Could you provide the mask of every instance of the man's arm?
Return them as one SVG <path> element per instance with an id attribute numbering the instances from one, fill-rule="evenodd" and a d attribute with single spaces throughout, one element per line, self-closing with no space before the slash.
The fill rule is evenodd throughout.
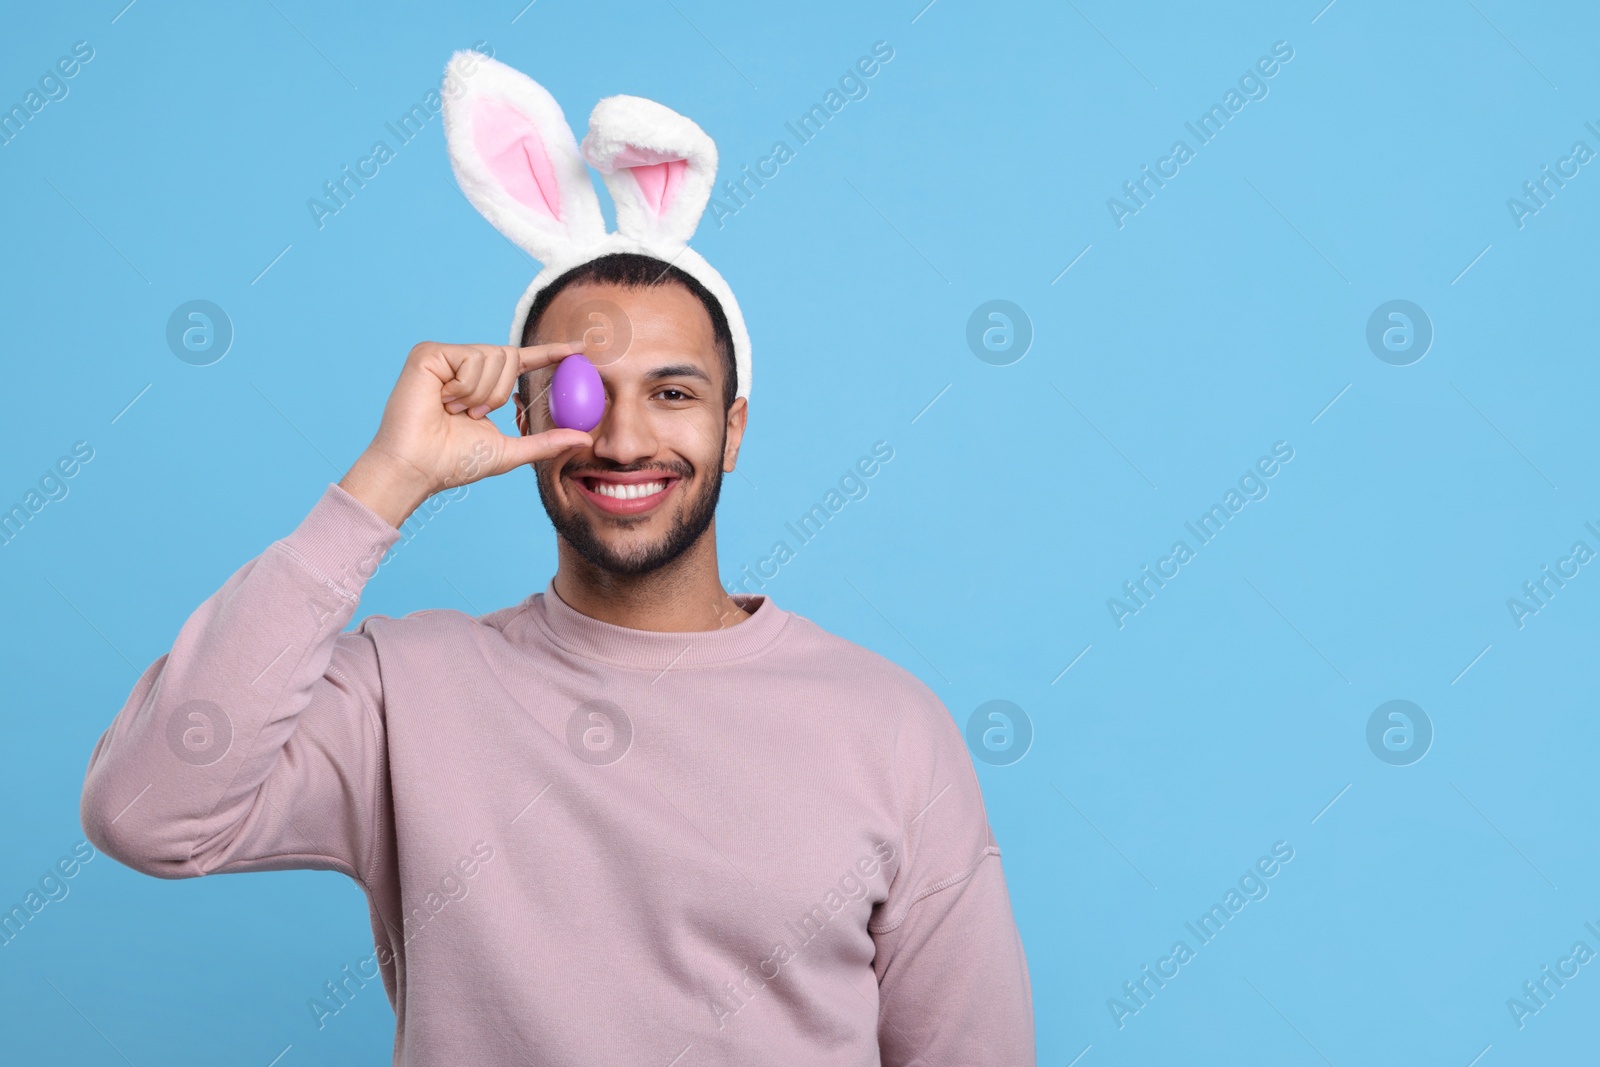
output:
<path id="1" fill-rule="evenodd" d="M 960 732 L 936 697 L 927 691 L 928 714 L 903 728 L 895 753 L 896 777 L 906 821 L 901 864 L 868 929 L 877 944 L 873 965 L 879 981 L 879 1045 L 883 1067 L 978 1065 L 1022 1067 L 1036 1063 L 1031 987 L 1024 951 L 1012 912 L 998 849 L 989 826 L 977 778 Z"/>
<path id="2" fill-rule="evenodd" d="M 381 686 L 375 652 L 365 630 L 340 634 L 355 612 L 361 589 L 400 532 L 338 486 L 331 485 L 297 528 L 235 573 L 186 620 L 172 648 L 148 668 L 92 753 L 79 808 L 86 835 L 102 851 L 132 868 L 165 879 L 258 869 L 335 869 L 364 882 L 368 875 L 378 782 L 385 769 Z"/>
<path id="3" fill-rule="evenodd" d="M 186 620 L 172 649 L 149 666 L 92 753 L 79 808 L 88 839 L 114 859 L 156 877 L 181 878 L 220 872 L 293 868 L 336 869 L 364 882 L 369 878 L 387 790 L 383 696 L 375 649 L 365 626 L 344 636 L 362 589 L 411 512 L 432 494 L 593 444 L 589 433 L 564 428 L 514 438 L 500 433 L 486 415 L 505 403 L 518 376 L 582 350 L 582 343 L 518 347 L 421 343 L 409 352 L 372 443 L 338 485 L 331 485 L 296 530 L 239 570 Z"/>
<path id="4" fill-rule="evenodd" d="M 876 936 L 880 995 L 879 1034 L 881 1061 L 887 1067 L 910 1064 L 1026 1066 L 1036 1063 L 1031 988 L 1023 947 L 1014 921 L 997 849 L 984 855 L 969 876 L 916 902 L 900 925 Z"/>

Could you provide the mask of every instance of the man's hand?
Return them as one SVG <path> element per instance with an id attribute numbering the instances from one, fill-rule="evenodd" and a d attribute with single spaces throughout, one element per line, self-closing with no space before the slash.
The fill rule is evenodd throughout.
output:
<path id="1" fill-rule="evenodd" d="M 494 345 L 458 345 L 424 342 L 411 349 L 387 404 L 375 439 L 338 484 L 398 528 L 425 499 L 437 492 L 491 476 L 594 443 L 588 432 L 560 428 L 523 437 L 505 436 L 486 415 L 507 402 L 520 375 L 549 365 L 584 348 L 582 341 L 521 347 Z"/>

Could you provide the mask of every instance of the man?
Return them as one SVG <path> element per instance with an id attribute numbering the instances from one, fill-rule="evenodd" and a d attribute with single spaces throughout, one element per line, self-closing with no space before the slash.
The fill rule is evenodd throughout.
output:
<path id="1" fill-rule="evenodd" d="M 397 1019 L 395 1064 L 1006 1064 L 1034 1063 L 1031 989 L 996 847 L 962 735 L 936 696 L 908 672 L 758 595 L 726 593 L 717 576 L 714 511 L 722 475 L 734 469 L 748 416 L 726 308 L 695 276 L 645 254 L 597 255 L 543 283 L 527 308 L 521 346 L 418 344 L 407 357 L 372 444 L 294 529 L 236 572 L 184 623 L 172 648 L 146 670 L 91 757 L 81 804 L 85 831 L 96 847 L 134 869 L 162 878 L 294 868 L 338 870 L 367 892 L 378 966 Z M 368 617 L 347 634 L 365 583 L 413 510 L 435 492 L 531 465 L 558 539 L 558 570 L 543 592 L 477 618 L 452 609 Z M 599 368 L 607 405 L 592 432 L 554 427 L 540 399 L 558 360 L 581 349 Z M 488 419 L 525 375 L 511 438 Z M 596 307 L 623 329 L 609 335 L 589 328 Z"/>

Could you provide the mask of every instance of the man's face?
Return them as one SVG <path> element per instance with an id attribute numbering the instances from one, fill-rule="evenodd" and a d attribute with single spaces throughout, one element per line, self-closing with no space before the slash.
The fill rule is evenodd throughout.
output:
<path id="1" fill-rule="evenodd" d="M 708 313 L 697 298 L 677 283 L 635 289 L 581 282 L 564 289 L 548 306 L 530 343 L 584 340 L 586 356 L 598 369 L 608 398 L 603 419 L 591 432 L 593 448 L 575 449 L 535 465 L 541 500 L 558 534 L 596 568 L 616 574 L 640 574 L 655 570 L 682 555 L 712 524 L 723 472 L 732 471 L 742 435 L 746 403 L 741 397 L 725 415 L 722 404 L 724 373 Z M 526 409 L 517 398 L 517 424 L 524 435 L 554 428 L 548 412 L 548 389 L 554 366 L 529 374 L 531 401 Z"/>

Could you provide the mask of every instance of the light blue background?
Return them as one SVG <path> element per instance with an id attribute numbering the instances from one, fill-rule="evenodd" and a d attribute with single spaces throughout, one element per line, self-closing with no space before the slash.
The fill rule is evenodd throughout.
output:
<path id="1" fill-rule="evenodd" d="M 0 292 L 9 410 L 0 433 L 0 505 L 9 508 L 79 439 L 96 455 L 0 555 L 5 675 L 0 904 L 10 907 L 79 839 L 78 795 L 92 744 L 195 606 L 296 522 L 369 441 L 404 354 L 419 339 L 502 342 L 515 300 L 536 269 L 455 192 L 437 118 L 319 231 L 305 203 L 438 82 L 450 51 L 479 41 L 550 88 L 578 128 L 601 95 L 644 94 L 691 116 L 717 140 L 725 175 L 759 158 L 877 40 L 895 58 L 722 229 L 707 215 L 694 243 L 738 292 L 756 354 L 750 435 L 718 517 L 724 575 L 755 559 L 880 439 L 895 458 L 765 589 L 778 603 L 901 663 L 931 685 L 959 722 L 991 698 L 1017 702 L 1036 732 L 1024 759 L 979 770 L 1031 967 L 1041 1063 L 1547 1064 L 1592 1054 L 1600 966 L 1587 966 L 1519 1030 L 1505 1003 L 1600 923 L 1593 775 L 1600 568 L 1587 567 L 1519 630 L 1505 603 L 1600 521 L 1593 434 L 1595 270 L 1600 168 L 1590 164 L 1519 230 L 1505 202 L 1600 124 L 1592 8 L 1485 0 L 1398 5 L 1351 0 L 1215 5 L 825 3 L 793 7 L 670 2 L 330 5 L 290 0 L 222 5 L 112 2 L 10 5 L 0 39 L 0 106 L 9 107 L 78 39 L 96 55 L 0 154 L 5 220 Z M 195 1044 L 220 1064 L 387 1064 L 394 1018 L 375 980 L 319 1032 L 305 1002 L 373 949 L 361 890 L 338 875 L 308 871 L 163 883 L 98 857 L 0 953 L 0 1029 L 9 1059 L 90 1064 L 186 1062 Z M 474 484 L 390 559 L 369 586 L 359 614 L 495 609 L 542 588 L 554 566 L 553 542 L 530 476 Z M 1121 630 L 1105 605 L 1279 440 L 1295 458 Z M 1295 52 L 1254 101 L 1119 230 L 1105 202 L 1158 157 L 1278 40 Z M 1159 957 L 1277 840 L 1295 859 L 1119 1030 L 1106 1002 Z M 175 359 L 163 336 L 170 312 L 197 297 L 222 305 L 237 333 L 227 357 L 203 368 Z M 1423 306 L 1437 333 L 1427 356 L 1406 368 L 1379 361 L 1363 339 L 1372 309 L 1399 297 Z M 1421 762 L 1391 767 L 1366 746 L 1367 716 L 1391 698 L 1417 702 L 1437 733 Z M 1024 359 L 994 367 L 967 348 L 967 316 L 991 298 L 1024 307 L 1036 336 Z"/>

